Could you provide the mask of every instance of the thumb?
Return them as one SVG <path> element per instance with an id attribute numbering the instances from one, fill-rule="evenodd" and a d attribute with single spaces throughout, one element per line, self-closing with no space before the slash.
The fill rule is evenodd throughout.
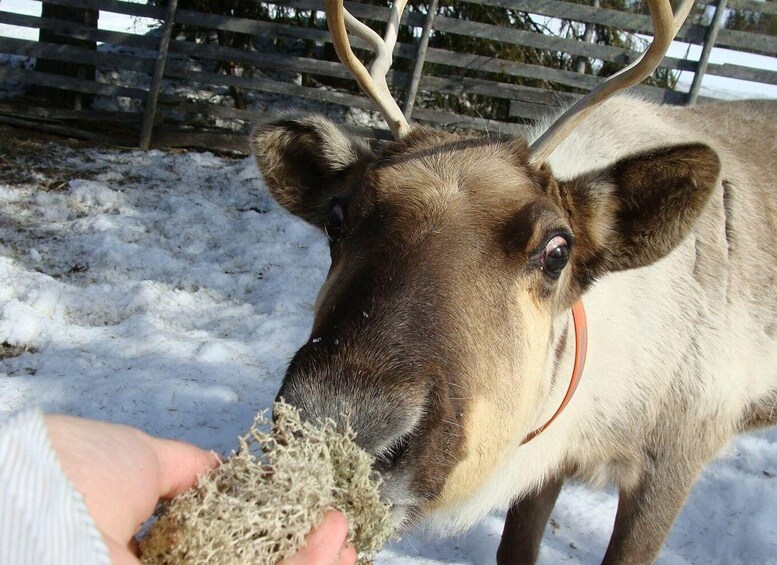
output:
<path id="1" fill-rule="evenodd" d="M 221 461 L 217 454 L 212 451 L 206 451 L 190 444 L 174 440 L 156 438 L 152 438 L 151 446 L 155 453 L 159 464 L 159 489 L 158 493 L 160 498 L 171 498 L 187 490 L 195 485 L 199 476 L 217 467 Z"/>

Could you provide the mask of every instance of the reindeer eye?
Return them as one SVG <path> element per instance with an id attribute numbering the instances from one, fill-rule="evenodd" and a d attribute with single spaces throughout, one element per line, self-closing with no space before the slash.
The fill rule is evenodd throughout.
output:
<path id="1" fill-rule="evenodd" d="M 563 268 L 567 265 L 569 258 L 569 245 L 567 240 L 564 236 L 557 235 L 548 241 L 540 256 L 541 268 L 547 275 L 554 279 L 559 277 Z"/>
<path id="2" fill-rule="evenodd" d="M 341 238 L 343 229 L 344 217 L 344 211 L 342 203 L 335 201 L 330 209 L 328 217 L 324 225 L 324 230 L 331 243 L 335 243 Z"/>

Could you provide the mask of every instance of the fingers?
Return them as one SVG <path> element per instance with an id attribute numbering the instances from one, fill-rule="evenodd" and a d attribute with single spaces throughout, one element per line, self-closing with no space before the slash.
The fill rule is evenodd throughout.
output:
<path id="1" fill-rule="evenodd" d="M 162 439 L 150 437 L 151 445 L 159 462 L 159 498 L 171 498 L 187 490 L 195 485 L 199 476 L 216 467 L 221 463 L 218 455 L 211 451 L 206 451 L 192 445 L 174 440 Z"/>
<path id="2" fill-rule="evenodd" d="M 342 548 L 340 552 L 339 557 L 338 565 L 355 565 L 357 558 L 357 553 L 355 547 L 349 543 Z"/>
<path id="3" fill-rule="evenodd" d="M 329 510 L 325 515 L 322 524 L 311 533 L 307 545 L 311 545 L 314 541 L 335 539 L 344 541 L 348 531 L 348 523 L 345 515 L 338 511 L 334 510 Z"/>
<path id="4" fill-rule="evenodd" d="M 321 525 L 310 532 L 307 537 L 305 547 L 292 557 L 282 561 L 277 565 L 354 565 L 356 557 L 356 552 L 352 545 L 344 545 L 348 529 L 348 524 L 344 515 L 338 511 L 331 510 L 327 512 Z"/>

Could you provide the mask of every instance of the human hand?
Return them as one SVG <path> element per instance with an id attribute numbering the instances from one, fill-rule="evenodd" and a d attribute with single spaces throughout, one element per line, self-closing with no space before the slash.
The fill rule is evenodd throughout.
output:
<path id="1" fill-rule="evenodd" d="M 152 514 L 160 498 L 169 499 L 195 485 L 198 476 L 217 466 L 219 461 L 216 455 L 185 443 L 152 437 L 132 427 L 61 415 L 45 415 L 45 421 L 54 449 L 66 475 L 84 498 L 90 514 L 108 547 L 112 564 L 139 564 L 134 536 L 140 527 Z"/>
<path id="2" fill-rule="evenodd" d="M 354 546 L 345 541 L 348 530 L 348 524 L 344 515 L 338 511 L 330 510 L 326 514 L 322 523 L 308 534 L 306 544 L 299 552 L 292 557 L 279 562 L 278 565 L 354 565 L 357 555 Z"/>
<path id="3" fill-rule="evenodd" d="M 132 427 L 61 415 L 45 415 L 45 421 L 54 449 L 66 475 L 85 499 L 86 505 L 107 546 L 113 565 L 139 564 L 134 536 L 140 527 L 152 514 L 159 500 L 172 498 L 195 485 L 198 476 L 218 465 L 219 459 L 215 454 L 182 442 L 152 437 Z M 353 565 L 356 557 L 354 547 L 345 545 L 347 522 L 340 512 L 329 512 L 321 526 L 309 534 L 307 546 L 282 565 Z"/>

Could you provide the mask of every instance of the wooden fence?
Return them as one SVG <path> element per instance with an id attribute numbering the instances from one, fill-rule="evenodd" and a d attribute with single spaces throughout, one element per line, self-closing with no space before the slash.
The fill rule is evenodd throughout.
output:
<path id="1" fill-rule="evenodd" d="M 0 100 L 0 122 L 121 144 L 140 146 L 196 146 L 245 152 L 246 130 L 267 117 L 263 109 L 236 107 L 227 89 L 270 98 L 277 105 L 307 104 L 323 110 L 327 107 L 373 110 L 366 96 L 323 84 L 352 80 L 340 63 L 318 56 L 331 40 L 321 18 L 309 18 L 314 25 L 299 25 L 210 14 L 179 8 L 176 0 L 170 0 L 163 8 L 118 0 L 46 0 L 57 5 L 97 10 L 159 20 L 159 31 L 146 35 L 105 30 L 78 23 L 0 11 L 0 23 L 56 32 L 62 36 L 99 43 L 98 49 L 0 36 L 0 52 L 13 56 L 0 71 L 0 79 L 5 84 L 34 85 L 78 93 L 94 100 L 91 107 L 57 107 L 31 96 Z M 410 41 L 398 43 L 394 55 L 408 70 L 390 72 L 389 83 L 410 118 L 440 126 L 519 133 L 532 121 L 563 104 L 567 104 L 604 80 L 597 76 L 426 46 L 430 33 L 441 32 L 468 36 L 601 62 L 628 63 L 639 55 L 632 50 L 449 17 L 431 0 L 432 9 L 407 13 L 402 21 Z M 722 14 L 728 7 L 777 16 L 777 3 L 748 0 L 700 0 L 714 16 L 704 26 L 694 18 L 682 27 L 677 40 L 704 46 L 701 61 L 664 57 L 661 68 L 695 73 L 692 88 L 688 93 L 648 86 L 634 87 L 643 95 L 675 105 L 695 101 L 704 74 L 777 85 L 777 72 L 736 65 L 710 63 L 708 59 L 712 45 L 776 57 L 777 36 L 721 29 Z M 523 11 L 541 16 L 615 28 L 629 32 L 651 35 L 650 17 L 556 0 L 465 0 L 473 4 Z M 427 94 L 478 95 L 510 102 L 510 119 L 500 121 L 426 107 L 415 102 Z M 209 31 L 245 34 L 256 39 L 250 49 L 240 49 L 210 41 L 194 42 L 177 33 L 175 23 Z M 96 79 L 46 73 L 22 64 L 21 56 L 92 66 L 99 70 Z M 387 19 L 388 8 L 349 1 L 348 8 L 358 18 L 378 26 Z M 282 0 L 267 5 L 316 14 L 324 8 L 321 0 Z M 289 45 L 307 46 L 308 50 L 270 49 L 268 38 L 281 39 Z M 365 134 L 387 137 L 386 129 L 360 128 Z M 353 40 L 354 47 L 365 47 L 357 38 Z M 520 78 L 525 84 L 514 84 L 513 78 Z"/>

